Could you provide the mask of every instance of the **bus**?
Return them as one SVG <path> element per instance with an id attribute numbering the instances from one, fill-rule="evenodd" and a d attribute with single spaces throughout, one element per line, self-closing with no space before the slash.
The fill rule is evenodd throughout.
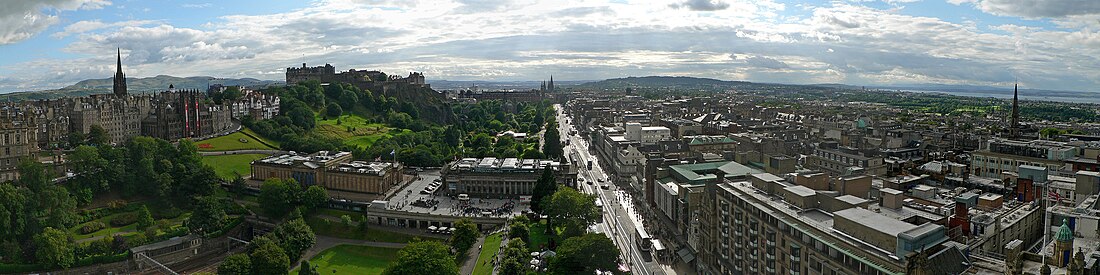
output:
<path id="1" fill-rule="evenodd" d="M 636 226 L 636 243 L 641 251 L 649 251 L 652 245 L 651 240 L 652 240 L 650 236 L 641 225 Z"/>

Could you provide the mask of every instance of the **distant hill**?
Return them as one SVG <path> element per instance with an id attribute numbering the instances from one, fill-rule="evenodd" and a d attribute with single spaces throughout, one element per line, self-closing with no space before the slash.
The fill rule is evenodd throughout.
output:
<path id="1" fill-rule="evenodd" d="M 643 88 L 652 88 L 656 89 L 665 88 L 705 88 L 728 87 L 750 84 L 749 82 L 737 81 L 728 81 L 706 78 L 689 77 L 679 76 L 646 76 L 644 77 L 633 77 L 609 79 L 605 80 L 581 84 L 576 87 L 580 88 L 601 89 Z"/>
<path id="2" fill-rule="evenodd" d="M 218 78 L 205 76 L 185 77 L 178 77 L 163 75 L 153 77 L 143 78 L 127 78 L 128 93 L 139 94 L 143 92 L 153 92 L 167 90 L 169 85 L 173 85 L 178 89 L 197 89 L 205 91 L 211 85 L 218 84 L 230 86 L 263 87 L 273 85 L 282 85 L 283 81 L 260 80 L 251 78 L 236 79 L 232 78 Z M 72 85 L 60 89 L 28 92 L 20 92 L 0 95 L 0 100 L 7 101 L 50 99 L 98 94 L 111 93 L 113 89 L 113 78 L 84 80 Z"/>
<path id="3" fill-rule="evenodd" d="M 455 90 L 468 89 L 475 86 L 483 90 L 519 90 L 538 89 L 543 81 L 484 81 L 440 80 L 429 80 L 426 82 L 431 85 L 433 89 L 440 90 Z M 559 87 L 569 87 L 580 84 L 591 82 L 591 80 L 577 81 L 556 80 L 555 85 Z"/>

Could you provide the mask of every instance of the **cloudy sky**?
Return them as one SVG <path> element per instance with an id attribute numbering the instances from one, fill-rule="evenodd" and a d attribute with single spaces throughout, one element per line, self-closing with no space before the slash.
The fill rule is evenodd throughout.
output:
<path id="1" fill-rule="evenodd" d="M 0 93 L 63 87 L 84 79 L 112 76 L 116 48 L 121 48 L 125 69 L 129 77 L 147 77 L 155 75 L 237 77 L 282 80 L 285 67 L 331 63 L 339 69 L 376 69 L 399 74 L 421 70 L 430 79 L 463 80 L 541 80 L 553 74 L 556 80 L 587 80 L 646 75 L 678 75 L 779 83 L 840 83 L 858 85 L 931 83 L 1009 86 L 1016 79 L 1029 88 L 1100 92 L 1100 0 L 859 0 L 837 1 L 730 0 L 581 1 L 471 0 L 163 1 L 106 0 L 5 0 L 0 7 Z"/>

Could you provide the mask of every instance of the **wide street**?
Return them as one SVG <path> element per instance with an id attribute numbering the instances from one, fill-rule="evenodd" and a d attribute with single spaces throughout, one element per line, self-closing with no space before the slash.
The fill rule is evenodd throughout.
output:
<path id="1" fill-rule="evenodd" d="M 632 273 L 645 275 L 656 274 L 675 274 L 671 267 L 654 262 L 648 251 L 641 251 L 636 242 L 636 235 L 635 226 L 641 224 L 641 218 L 635 212 L 633 208 L 633 200 L 628 192 L 623 191 L 617 186 L 607 181 L 609 175 L 602 168 L 596 156 L 589 152 L 588 142 L 578 134 L 570 134 L 573 129 L 570 117 L 565 115 L 561 106 L 555 106 L 557 111 L 557 119 L 559 126 L 559 131 L 568 144 L 563 148 L 567 157 L 572 156 L 576 159 L 574 164 L 579 169 L 578 177 L 585 181 L 578 185 L 585 194 L 596 194 L 603 203 L 603 222 L 596 224 L 596 230 L 611 237 L 622 253 L 621 257 L 624 263 L 629 265 Z M 592 167 L 588 170 L 587 163 L 592 160 Z M 608 185 L 608 189 L 602 189 L 600 185 Z"/>

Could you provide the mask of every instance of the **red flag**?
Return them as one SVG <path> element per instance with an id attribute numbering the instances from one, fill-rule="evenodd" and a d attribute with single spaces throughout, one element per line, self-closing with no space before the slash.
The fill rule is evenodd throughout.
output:
<path id="1" fill-rule="evenodd" d="M 1055 200 L 1060 202 L 1062 199 L 1060 195 L 1056 192 L 1052 190 L 1051 189 L 1048 193 L 1049 197 Z"/>

